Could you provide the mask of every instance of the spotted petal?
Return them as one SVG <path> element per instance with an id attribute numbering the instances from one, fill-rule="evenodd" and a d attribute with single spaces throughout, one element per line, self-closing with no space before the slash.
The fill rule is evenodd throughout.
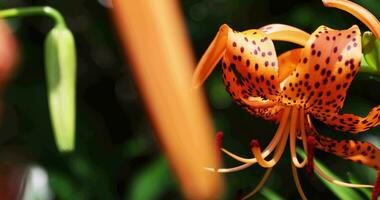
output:
<path id="1" fill-rule="evenodd" d="M 328 137 L 321 135 L 317 135 L 317 143 L 316 147 L 322 150 L 336 155 L 344 159 L 359 163 L 376 169 L 380 169 L 380 151 L 377 147 L 370 143 L 361 141 L 347 140 L 338 141 Z"/>
<path id="2" fill-rule="evenodd" d="M 278 94 L 279 88 L 277 59 L 276 54 L 272 40 L 268 38 L 266 34 L 259 30 L 252 29 L 244 32 L 229 32 L 226 52 L 223 58 L 222 70 L 224 82 L 228 91 L 234 99 L 237 102 L 253 114 L 266 118 L 265 116 L 270 118 L 283 108 L 273 110 L 269 109 L 258 109 L 251 106 L 247 103 L 251 98 L 260 99 L 263 101 L 272 102 L 278 101 Z"/>
<path id="3" fill-rule="evenodd" d="M 350 85 L 359 68 L 361 56 L 361 52 L 360 31 L 357 26 L 353 26 L 349 29 L 341 31 L 328 28 L 324 26 L 320 26 L 311 36 L 300 56 L 298 62 L 296 69 L 281 85 L 283 92 L 283 101 L 289 105 L 300 105 L 306 108 L 306 112 L 311 112 L 316 117 L 320 119 L 332 113 L 336 113 L 340 111 L 343 105 L 349 85 Z"/>

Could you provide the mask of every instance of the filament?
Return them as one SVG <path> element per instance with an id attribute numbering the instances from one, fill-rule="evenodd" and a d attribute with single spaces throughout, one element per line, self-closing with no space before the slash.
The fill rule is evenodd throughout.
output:
<path id="1" fill-rule="evenodd" d="M 319 168 L 318 163 L 315 163 L 315 164 L 314 168 L 318 175 L 320 176 L 329 182 L 336 185 L 344 187 L 357 188 L 372 188 L 375 186 L 371 185 L 359 184 L 354 184 L 341 181 L 335 179 L 331 177 L 325 173 Z"/>
<path id="2" fill-rule="evenodd" d="M 229 168 L 216 168 L 204 167 L 204 169 L 212 172 L 223 173 L 230 173 L 240 171 L 245 169 L 253 165 L 253 163 L 246 163 L 235 167 Z"/>
<path id="3" fill-rule="evenodd" d="M 307 199 L 304 193 L 300 183 L 297 171 L 297 169 L 293 162 L 291 164 L 293 178 L 296 185 L 298 191 L 302 199 L 303 200 L 307 200 Z"/>
<path id="4" fill-rule="evenodd" d="M 280 141 L 287 125 L 290 111 L 290 108 L 285 108 L 282 114 L 282 115 L 279 126 L 275 135 L 271 141 L 262 153 L 262 157 L 265 158 L 270 155 L 272 151 L 273 151 Z M 249 163 L 253 164 L 257 162 L 257 159 L 255 158 L 244 158 L 236 155 L 232 153 L 227 150 L 222 148 L 222 151 L 234 159 L 241 162 L 245 163 Z"/>
<path id="5" fill-rule="evenodd" d="M 306 132 L 305 129 L 305 118 L 308 116 L 306 116 L 303 108 L 301 108 L 300 111 L 300 124 L 299 122 L 301 132 L 301 136 L 304 150 L 305 150 L 306 154 L 308 153 L 307 148 Z"/>
<path id="6" fill-rule="evenodd" d="M 264 175 L 256 187 L 248 194 L 241 199 L 244 200 L 248 199 L 256 194 L 264 185 L 268 179 L 271 172 L 273 168 L 268 168 L 265 173 Z"/>
<path id="7" fill-rule="evenodd" d="M 285 148 L 289 134 L 289 125 L 287 124 L 284 134 L 282 134 L 281 142 L 280 143 L 277 147 L 272 159 L 268 161 L 266 161 L 264 157 L 262 155 L 259 144 L 257 140 L 253 140 L 251 143 L 252 145 L 251 150 L 257 160 L 258 164 L 263 167 L 268 168 L 272 167 L 278 162 L 282 155 L 285 149 Z"/>
<path id="8" fill-rule="evenodd" d="M 298 110 L 297 108 L 293 108 L 292 113 L 290 124 L 290 146 L 291 158 L 294 165 L 298 168 L 303 168 L 306 164 L 307 159 L 306 158 L 300 163 L 297 158 L 296 150 L 296 138 L 297 120 L 298 116 L 301 116 L 302 119 L 302 115 L 299 115 Z M 305 135 L 301 135 L 302 139 L 304 136 Z"/>

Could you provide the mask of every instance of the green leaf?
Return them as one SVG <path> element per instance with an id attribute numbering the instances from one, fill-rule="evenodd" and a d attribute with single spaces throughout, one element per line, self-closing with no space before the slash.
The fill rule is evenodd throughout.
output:
<path id="1" fill-rule="evenodd" d="M 131 183 L 131 187 L 129 187 L 129 193 L 125 199 L 132 200 L 144 200 L 148 199 L 151 200 L 156 199 L 160 199 L 160 197 L 168 188 L 171 184 L 172 180 L 170 177 L 170 172 L 167 165 L 166 161 L 162 156 L 152 162 L 147 167 L 142 169 L 134 178 Z"/>
<path id="2" fill-rule="evenodd" d="M 371 199 L 372 193 L 372 191 L 370 189 L 366 188 L 358 188 L 360 191 L 368 197 L 368 199 Z M 348 174 L 350 182 L 356 184 L 362 184 L 350 173 Z"/>
<path id="3" fill-rule="evenodd" d="M 76 183 L 72 180 L 71 180 L 67 174 L 62 174 L 58 172 L 50 172 L 49 175 L 49 184 L 52 188 L 57 198 L 58 199 L 65 200 L 78 199 L 79 194 L 77 190 Z"/>
<path id="4" fill-rule="evenodd" d="M 372 32 L 366 32 L 363 34 L 362 41 L 363 57 L 360 68 L 360 71 L 363 72 L 367 73 L 380 75 L 380 68 L 379 70 L 380 64 L 380 42 L 375 36 Z"/>
<path id="5" fill-rule="evenodd" d="M 49 32 L 45 41 L 45 63 L 47 80 L 49 105 L 52 125 L 55 135 L 56 142 L 60 151 L 70 151 L 74 149 L 75 139 L 75 94 L 76 72 L 76 52 L 74 38 L 71 32 L 63 25 L 57 25 Z"/>
<path id="6" fill-rule="evenodd" d="M 346 187 L 338 186 L 329 182 L 320 176 L 318 174 L 318 178 L 335 194 L 339 199 L 346 200 L 355 200 L 362 199 L 361 195 L 354 189 Z M 314 163 L 327 175 L 336 180 L 342 181 L 341 180 L 341 179 L 331 171 L 324 165 L 319 161 L 316 159 L 314 159 Z M 306 157 L 306 155 L 302 149 L 297 148 L 297 153 L 301 155 L 302 159 Z"/>
<path id="7" fill-rule="evenodd" d="M 270 189 L 266 187 L 263 187 L 260 191 L 261 195 L 263 195 L 266 199 L 275 200 L 284 200 L 284 198 L 283 198 L 279 195 Z"/>

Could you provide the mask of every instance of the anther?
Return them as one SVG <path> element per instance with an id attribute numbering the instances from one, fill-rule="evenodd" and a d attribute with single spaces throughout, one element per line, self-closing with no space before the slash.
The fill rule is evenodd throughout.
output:
<path id="1" fill-rule="evenodd" d="M 260 146 L 260 144 L 258 140 L 251 140 L 250 146 L 252 147 L 250 148 L 259 148 Z"/>
<path id="2" fill-rule="evenodd" d="M 221 150 L 220 150 L 222 147 L 222 143 L 223 133 L 222 131 L 218 131 L 216 134 L 216 150 L 218 158 L 222 157 L 221 156 Z"/>

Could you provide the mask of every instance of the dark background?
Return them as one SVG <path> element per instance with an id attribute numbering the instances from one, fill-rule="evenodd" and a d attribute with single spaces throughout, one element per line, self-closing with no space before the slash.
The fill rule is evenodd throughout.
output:
<path id="1" fill-rule="evenodd" d="M 103 1 L 87 0 L 2 0 L 0 4 L 1 8 L 8 8 L 26 6 L 49 5 L 59 10 L 64 16 L 75 37 L 78 55 L 77 94 L 77 131 L 76 152 L 61 155 L 56 148 L 49 119 L 43 59 L 43 44 L 46 34 L 52 27 L 52 21 L 44 17 L 32 17 L 8 20 L 19 41 L 22 56 L 15 74 L 7 89 L 4 99 L 5 103 L 5 110 L 0 131 L 0 164 L 4 166 L 39 165 L 48 173 L 50 188 L 55 199 L 69 200 L 78 199 L 180 199 L 181 195 L 175 181 L 159 148 L 130 74 L 108 10 Z M 330 8 L 324 8 L 321 1 L 279 0 L 182 0 L 181 4 L 196 58 L 200 57 L 209 44 L 221 24 L 226 23 L 238 31 L 255 28 L 272 23 L 290 24 L 311 33 L 320 25 L 326 25 L 332 28 L 345 29 L 357 23 L 363 32 L 368 29 L 349 14 Z M 205 87 L 216 127 L 226 133 L 223 143 L 226 148 L 241 155 L 250 156 L 249 141 L 255 137 L 265 144 L 273 135 L 277 125 L 251 116 L 233 103 L 224 89 L 219 70 L 216 70 L 208 80 Z M 364 75 L 359 75 L 351 86 L 344 110 L 362 115 L 367 113 L 370 107 L 380 103 L 379 83 Z M 282 159 L 274 169 L 264 191 L 254 199 L 268 199 L 270 195 L 277 195 L 283 199 L 300 199 L 291 175 L 289 154 L 287 149 Z M 348 172 L 352 174 L 364 183 L 373 183 L 375 171 L 318 151 L 315 156 L 346 181 Z M 225 199 L 233 199 L 237 192 L 248 193 L 260 180 L 264 172 L 258 165 L 244 171 L 226 175 Z M 305 170 L 299 170 L 302 185 L 309 199 L 337 199 L 333 192 L 316 177 L 310 178 Z M 379 144 L 378 136 L 380 128 L 376 128 L 357 136 L 336 132 L 317 122 L 319 130 L 336 138 L 352 138 L 366 140 Z M 362 0 L 356 1 L 380 17 L 380 3 L 376 0 Z M 284 43 L 276 43 L 278 53 L 296 46 Z M 224 156 L 224 166 L 234 166 L 238 163 Z"/>

